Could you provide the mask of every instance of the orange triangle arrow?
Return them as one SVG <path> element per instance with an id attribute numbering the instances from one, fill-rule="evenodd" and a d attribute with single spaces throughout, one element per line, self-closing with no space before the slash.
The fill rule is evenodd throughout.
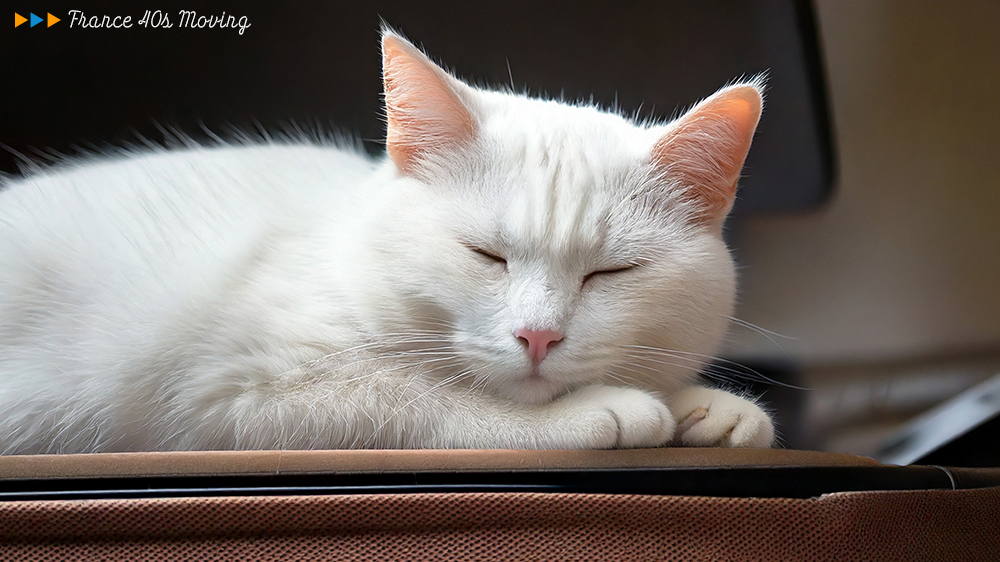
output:
<path id="1" fill-rule="evenodd" d="M 27 21 L 27 18 L 24 17 L 17 13 L 15 13 L 15 27 L 19 26 Z"/>
<path id="2" fill-rule="evenodd" d="M 50 13 L 48 13 L 47 16 L 47 27 L 50 27 L 61 20 Z"/>

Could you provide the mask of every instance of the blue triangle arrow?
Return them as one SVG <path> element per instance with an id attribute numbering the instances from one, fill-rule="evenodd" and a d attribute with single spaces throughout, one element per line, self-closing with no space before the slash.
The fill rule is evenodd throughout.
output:
<path id="1" fill-rule="evenodd" d="M 35 26 L 39 23 L 43 21 L 40 17 L 32 13 L 30 13 L 30 27 L 34 27 Z"/>

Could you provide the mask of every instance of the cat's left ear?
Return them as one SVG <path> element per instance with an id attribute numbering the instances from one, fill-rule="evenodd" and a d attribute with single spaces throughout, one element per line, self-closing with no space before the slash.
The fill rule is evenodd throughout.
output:
<path id="1" fill-rule="evenodd" d="M 762 111 L 762 83 L 756 81 L 746 84 L 738 84 L 724 88 L 700 103 L 670 125 L 665 133 L 655 145 L 652 152 L 653 163 L 668 180 L 675 181 L 688 197 L 694 200 L 700 211 L 696 219 L 720 229 L 733 204 L 738 180 Z"/>
<path id="2" fill-rule="evenodd" d="M 475 136 L 476 122 L 466 100 L 469 88 L 440 68 L 409 42 L 387 30 L 382 37 L 384 87 L 387 121 L 387 153 L 403 174 L 412 173 L 424 155 L 438 152 L 465 142 Z"/>

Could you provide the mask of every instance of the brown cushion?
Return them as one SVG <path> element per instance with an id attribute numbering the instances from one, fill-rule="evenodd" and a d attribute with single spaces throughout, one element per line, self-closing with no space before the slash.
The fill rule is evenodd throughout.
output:
<path id="1" fill-rule="evenodd" d="M 603 479 L 653 472 L 655 482 L 710 474 L 744 496 L 741 486 L 784 478 L 777 488 L 808 478 L 844 478 L 850 490 L 855 478 L 894 483 L 897 478 L 918 484 L 933 475 L 934 487 L 967 489 L 843 492 L 802 497 L 708 497 L 697 491 L 690 495 L 578 493 L 398 493 L 284 496 L 279 485 L 273 492 L 233 488 L 219 493 L 229 497 L 199 497 L 196 491 L 180 488 L 157 498 L 0 501 L 0 560 L 488 560 L 963 560 L 996 559 L 1000 542 L 1000 469 L 955 469 L 884 466 L 868 458 L 805 451 L 709 449 L 648 449 L 615 451 L 248 451 L 16 456 L 0 457 L 0 483 L 10 490 L 31 485 L 64 487 L 97 482 L 97 490 L 126 481 L 142 494 L 145 484 L 181 479 L 210 482 L 284 478 L 329 480 L 357 476 L 377 480 L 384 475 L 535 474 L 561 479 L 574 471 Z"/>
<path id="2" fill-rule="evenodd" d="M 995 560 L 1000 550 L 1000 488 L 977 490 L 843 493 L 806 500 L 574 494 L 425 494 L 286 497 L 145 499 L 0 503 L 0 559 L 11 560 L 673 560 L 826 560 L 841 562 L 856 560 Z"/>

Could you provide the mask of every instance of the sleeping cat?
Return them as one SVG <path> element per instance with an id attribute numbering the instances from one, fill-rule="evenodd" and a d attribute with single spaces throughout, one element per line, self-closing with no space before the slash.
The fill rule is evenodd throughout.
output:
<path id="1" fill-rule="evenodd" d="M 403 38 L 386 31 L 383 42 L 388 157 L 380 162 L 343 147 L 292 142 L 150 151 L 115 158 L 87 157 L 9 181 L 0 194 L 0 451 L 7 454 L 197 449 L 326 448 L 603 448 L 666 445 L 764 447 L 772 444 L 773 425 L 759 405 L 725 391 L 695 386 L 696 374 L 716 352 L 734 304 L 734 266 L 720 235 L 761 110 L 760 82 L 729 85 L 669 124 L 637 124 L 599 109 L 474 88 L 449 75 Z"/>

